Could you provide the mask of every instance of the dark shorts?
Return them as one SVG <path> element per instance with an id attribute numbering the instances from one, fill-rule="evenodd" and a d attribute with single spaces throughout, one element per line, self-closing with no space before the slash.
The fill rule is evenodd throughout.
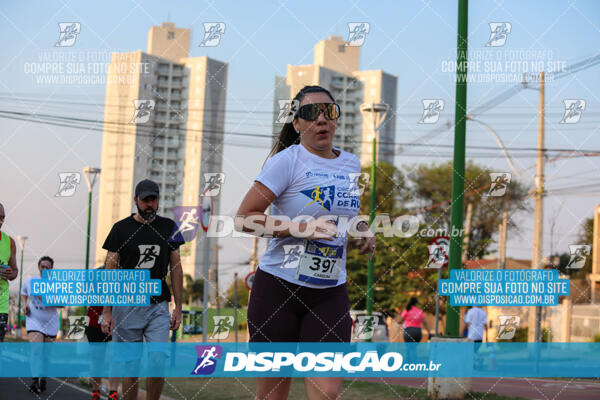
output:
<path id="1" fill-rule="evenodd" d="M 101 328 L 93 326 L 87 326 L 86 329 L 86 335 L 89 343 L 90 342 L 109 342 L 112 340 L 112 336 L 104 334 L 101 329 Z"/>
<path id="2" fill-rule="evenodd" d="M 330 288 L 310 288 L 294 284 L 258 269 L 255 276 L 250 297 L 248 309 L 248 326 L 250 337 L 250 342 L 350 342 L 352 325 L 352 321 L 349 314 L 350 306 L 346 283 Z"/>
<path id="3" fill-rule="evenodd" d="M 54 335 L 48 335 L 42 332 L 35 330 L 27 330 L 27 334 L 34 332 L 42 334 L 44 338 L 49 339 L 54 339 L 58 336 Z"/>
<path id="4" fill-rule="evenodd" d="M 420 327 L 406 327 L 403 334 L 404 342 L 420 342 L 422 338 L 422 331 Z"/>
<path id="5" fill-rule="evenodd" d="M 3 342 L 5 337 L 6 330 L 8 323 L 8 314 L 4 313 L 0 313 L 0 342 Z"/>

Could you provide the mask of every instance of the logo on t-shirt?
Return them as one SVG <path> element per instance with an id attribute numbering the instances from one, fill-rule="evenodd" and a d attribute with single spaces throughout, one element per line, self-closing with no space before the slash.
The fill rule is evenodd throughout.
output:
<path id="1" fill-rule="evenodd" d="M 137 266 L 137 268 L 152 268 L 155 264 L 155 262 L 158 257 L 160 253 L 160 245 L 138 245 L 140 256 Z"/>
<path id="2" fill-rule="evenodd" d="M 325 187 L 316 186 L 313 188 L 300 191 L 312 200 L 312 201 L 306 204 L 307 207 L 313 204 L 321 205 L 322 209 L 330 211 L 331 210 L 331 206 L 334 200 L 335 186 L 331 185 L 332 186 L 323 186 Z"/>

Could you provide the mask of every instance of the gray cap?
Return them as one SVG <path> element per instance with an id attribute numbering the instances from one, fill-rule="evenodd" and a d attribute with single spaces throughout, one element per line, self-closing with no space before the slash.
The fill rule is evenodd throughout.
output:
<path id="1" fill-rule="evenodd" d="M 154 181 L 147 179 L 141 181 L 136 185 L 135 192 L 135 196 L 142 200 L 150 196 L 159 197 L 159 186 Z"/>

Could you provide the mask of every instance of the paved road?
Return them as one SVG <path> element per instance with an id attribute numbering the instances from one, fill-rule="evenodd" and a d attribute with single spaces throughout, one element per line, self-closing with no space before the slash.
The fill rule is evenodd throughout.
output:
<path id="1" fill-rule="evenodd" d="M 528 378 L 472 378 L 472 390 L 476 392 L 488 393 L 494 393 L 507 396 L 517 396 L 529 399 L 542 400 L 596 400 L 600 399 L 600 380 L 595 382 L 591 381 L 564 380 L 558 381 L 559 380 Z M 418 388 L 427 388 L 427 378 L 359 378 L 361 380 L 376 382 L 382 382 L 383 379 L 389 384 L 394 384 Z"/>
<path id="2" fill-rule="evenodd" d="M 40 395 L 35 395 L 28 390 L 31 383 L 31 378 L 0 378 L 0 387 L 2 388 L 0 397 L 7 400 L 11 399 L 18 400 L 44 400 L 48 399 L 59 400 L 74 400 L 91 399 L 91 392 L 74 384 L 75 379 L 64 380 L 53 378 L 47 378 L 47 390 Z"/>

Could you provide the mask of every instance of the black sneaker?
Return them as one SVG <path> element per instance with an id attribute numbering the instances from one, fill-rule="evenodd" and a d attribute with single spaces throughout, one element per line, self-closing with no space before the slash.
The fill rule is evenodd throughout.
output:
<path id="1" fill-rule="evenodd" d="M 39 386 L 41 391 L 42 392 L 46 391 L 47 385 L 46 378 L 42 378 L 41 377 Z"/>
<path id="2" fill-rule="evenodd" d="M 29 387 L 29 389 L 32 393 L 37 394 L 41 394 L 42 391 L 41 390 L 39 380 L 38 378 L 33 378 L 33 382 L 32 383 Z"/>

